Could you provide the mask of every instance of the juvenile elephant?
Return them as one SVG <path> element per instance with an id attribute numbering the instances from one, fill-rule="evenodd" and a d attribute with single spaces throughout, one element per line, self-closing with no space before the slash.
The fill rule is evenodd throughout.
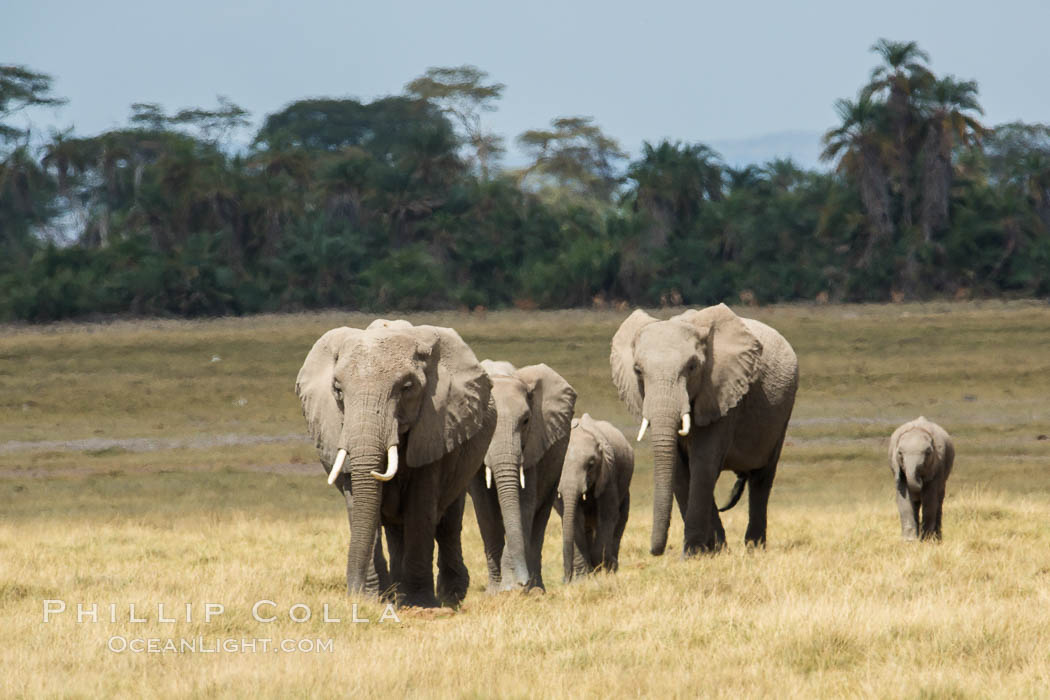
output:
<path id="1" fill-rule="evenodd" d="M 485 360 L 481 364 L 490 374 L 493 385 L 492 393 L 497 409 L 497 425 L 484 460 L 485 468 L 475 476 L 470 485 L 470 492 L 484 544 L 489 572 L 489 591 L 542 587 L 541 558 L 544 535 L 554 501 L 568 441 L 576 394 L 566 380 L 544 363 L 516 369 L 510 363 Z"/>
<path id="2" fill-rule="evenodd" d="M 671 512 L 672 490 L 685 524 L 684 554 L 719 550 L 726 537 L 713 498 L 715 484 L 722 469 L 734 471 L 738 476 L 733 495 L 723 511 L 737 503 L 746 481 L 749 493 L 749 520 L 744 541 L 754 544 L 765 544 L 767 504 L 798 384 L 798 361 L 792 347 L 777 331 L 758 321 L 739 317 L 723 304 L 699 310 L 690 310 L 662 322 L 637 309 L 622 324 L 612 340 L 611 361 L 613 379 L 622 401 L 642 422 L 638 437 L 640 442 L 651 421 L 655 484 L 651 554 L 664 553 Z"/>
<path id="3" fill-rule="evenodd" d="M 409 605 L 432 606 L 459 603 L 470 582 L 459 545 L 466 487 L 480 468 L 496 424 L 496 409 L 491 397 L 491 381 L 470 349 L 453 329 L 429 326 L 414 326 L 404 321 L 377 321 L 364 330 L 346 327 L 329 330 L 312 346 L 295 383 L 309 430 L 316 443 L 322 464 L 346 499 L 351 534 L 347 562 L 348 593 L 394 591 L 399 602 Z M 388 574 L 377 528 L 384 525 L 391 566 Z M 439 547 L 437 597 L 433 580 L 433 558 L 435 538 Z"/>
<path id="4" fill-rule="evenodd" d="M 934 538 L 941 539 L 941 517 L 946 481 L 952 470 L 955 452 L 950 436 L 942 427 L 921 416 L 898 427 L 891 436 L 889 448 L 890 466 L 896 481 L 897 502 L 901 518 L 902 536 L 905 540 Z M 921 510 L 921 533 L 919 527 L 920 506 Z"/>
<path id="5" fill-rule="evenodd" d="M 620 431 L 607 421 L 595 420 L 586 412 L 580 419 L 574 419 L 558 490 L 557 508 L 562 520 L 564 582 L 570 581 L 575 573 L 587 573 L 598 567 L 613 571 L 617 570 L 620 543 L 628 518 L 630 501 L 629 488 L 634 469 L 634 451 Z"/>

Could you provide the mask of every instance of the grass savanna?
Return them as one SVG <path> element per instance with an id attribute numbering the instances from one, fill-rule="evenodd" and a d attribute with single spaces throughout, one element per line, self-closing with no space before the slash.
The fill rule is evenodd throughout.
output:
<path id="1" fill-rule="evenodd" d="M 8 117 L 25 107 L 60 104 L 50 77 L 21 66 L 0 65 L 0 320 L 50 321 L 104 313 L 195 316 L 327 308 L 567 308 L 607 302 L 706 305 L 744 294 L 763 303 L 798 300 L 864 301 L 989 296 L 1041 297 L 1050 292 L 1050 126 L 1043 124 L 984 124 L 977 82 L 947 74 L 915 42 L 878 40 L 872 47 L 874 70 L 852 99 L 838 99 L 823 141 L 826 168 L 805 167 L 788 160 L 730 166 L 710 146 L 671 139 L 622 145 L 600 127 L 602 116 L 560 116 L 515 138 L 526 161 L 519 169 L 499 165 L 505 137 L 488 131 L 484 114 L 498 106 L 506 86 L 476 67 L 431 68 L 396 94 L 367 101 L 344 96 L 299 99 L 262 118 L 252 134 L 247 112 L 224 98 L 214 107 L 173 110 L 156 103 L 134 103 L 127 123 L 95 135 L 64 131 L 34 141 Z"/>
<path id="2" fill-rule="evenodd" d="M 682 524 L 675 514 L 665 557 L 648 555 L 652 500 L 651 452 L 640 445 L 619 573 L 560 585 L 560 522 L 552 517 L 544 553 L 545 594 L 486 596 L 482 545 L 471 511 L 465 518 L 464 551 L 472 576 L 471 590 L 459 611 L 400 611 L 401 623 L 378 622 L 383 606 L 362 600 L 357 613 L 371 624 L 353 624 L 345 591 L 346 517 L 341 498 L 326 483 L 306 434 L 291 384 L 308 348 L 325 329 L 341 324 L 364 325 L 371 317 L 338 313 L 183 322 L 167 321 L 4 329 L 0 342 L 0 621 L 6 637 L 0 648 L 0 695 L 113 694 L 276 696 L 319 694 L 450 696 L 602 697 L 624 694 L 712 695 L 1033 696 L 1050 686 L 1050 445 L 1050 330 L 1050 309 L 1045 304 L 992 302 L 977 304 L 737 308 L 779 329 L 798 351 L 803 379 L 769 508 L 769 542 L 765 552 L 745 549 L 746 502 L 724 515 L 730 549 L 720 555 L 681 560 Z M 616 397 L 608 367 L 609 339 L 627 312 L 510 312 L 479 314 L 411 314 L 410 320 L 455 326 L 480 357 L 549 363 L 579 391 L 578 411 L 609 419 L 630 435 L 637 429 Z M 892 428 L 922 412 L 952 432 L 958 454 L 945 502 L 943 543 L 902 543 L 885 446 Z M 109 638 L 198 637 L 332 639 L 332 653 L 117 654 L 106 650 Z M 158 623 L 158 602 L 170 611 L 194 604 L 192 622 Z M 64 599 L 71 609 L 46 625 L 41 622 L 44 599 Z M 250 614 L 254 602 L 275 600 L 277 621 L 259 624 Z M 75 623 L 77 603 L 100 603 L 100 623 Z M 289 621 L 289 607 L 308 604 L 314 617 L 302 624 Z M 206 624 L 202 606 L 222 602 L 226 613 Z M 147 623 L 128 622 L 128 604 L 147 616 Z M 322 622 L 323 605 L 342 623 Z M 109 603 L 118 604 L 117 623 L 109 622 Z M 720 481 L 720 499 L 733 480 Z"/>

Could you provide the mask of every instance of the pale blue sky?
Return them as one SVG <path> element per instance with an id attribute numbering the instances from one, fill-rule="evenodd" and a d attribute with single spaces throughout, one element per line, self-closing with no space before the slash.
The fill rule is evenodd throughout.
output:
<path id="1" fill-rule="evenodd" d="M 31 116 L 40 125 L 75 126 L 79 133 L 92 133 L 125 123 L 132 101 L 158 102 L 170 109 L 211 104 L 222 93 L 251 111 L 255 120 L 301 97 L 327 95 L 366 98 L 395 93 L 429 66 L 474 63 L 508 86 L 498 112 L 488 116 L 490 128 L 512 139 L 523 130 L 545 126 L 554 115 L 589 115 L 633 153 L 644 140 L 675 139 L 721 143 L 783 132 L 818 134 L 834 122 L 833 100 L 854 95 L 876 61 L 867 49 L 877 38 L 914 39 L 931 54 L 933 70 L 979 80 L 987 124 L 1015 120 L 1050 122 L 1050 41 L 1050 3 L 1046 0 L 955 1 L 885 0 L 857 3 L 844 0 L 703 2 L 534 1 L 521 3 L 436 1 L 370 2 L 199 0 L 159 3 L 148 0 L 23 0 L 7 3 L 0 15 L 0 62 L 23 64 L 54 75 L 56 92 L 71 101 L 63 109 L 38 111 Z"/>

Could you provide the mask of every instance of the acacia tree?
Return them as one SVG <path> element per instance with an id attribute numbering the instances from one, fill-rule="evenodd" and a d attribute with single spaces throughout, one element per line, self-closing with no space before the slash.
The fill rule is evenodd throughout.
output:
<path id="1" fill-rule="evenodd" d="M 505 87 L 503 83 L 487 82 L 488 73 L 472 65 L 464 65 L 457 67 L 433 67 L 428 69 L 424 75 L 408 83 L 405 87 L 406 92 L 420 99 L 429 101 L 437 105 L 457 122 L 463 131 L 466 142 L 472 150 L 482 179 L 488 180 L 491 167 L 504 151 L 501 137 L 483 128 L 482 113 L 494 111 Z"/>
<path id="2" fill-rule="evenodd" d="M 591 117 L 560 117 L 552 120 L 551 129 L 526 131 L 517 138 L 521 147 L 531 155 L 533 163 L 521 172 L 522 181 L 534 175 L 550 179 L 564 190 L 608 204 L 620 182 L 615 165 L 627 157 L 615 139 L 604 134 Z"/>
<path id="3" fill-rule="evenodd" d="M 0 65 L 0 146 L 24 135 L 24 132 L 6 123 L 7 119 L 16 113 L 28 107 L 39 106 L 56 106 L 64 104 L 67 100 L 51 95 L 52 79 L 50 75 L 33 71 L 24 66 L 14 65 Z"/>

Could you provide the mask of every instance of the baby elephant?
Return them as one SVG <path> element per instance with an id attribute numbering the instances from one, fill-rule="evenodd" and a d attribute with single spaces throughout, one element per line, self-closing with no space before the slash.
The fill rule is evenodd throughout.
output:
<path id="1" fill-rule="evenodd" d="M 562 518 L 564 582 L 569 582 L 575 573 L 588 573 L 596 567 L 617 570 L 619 546 L 629 514 L 629 488 L 634 468 L 634 452 L 625 437 L 610 422 L 595 420 L 586 413 L 579 419 L 574 419 L 561 476 L 556 507 Z"/>
<path id="2" fill-rule="evenodd" d="M 916 539 L 941 538 L 941 515 L 946 481 L 952 469 L 954 458 L 954 448 L 949 435 L 942 427 L 921 416 L 900 426 L 891 436 L 889 449 L 890 465 L 896 479 L 897 499 L 904 539 Z M 919 528 L 920 504 L 922 513 L 921 534 Z"/>

